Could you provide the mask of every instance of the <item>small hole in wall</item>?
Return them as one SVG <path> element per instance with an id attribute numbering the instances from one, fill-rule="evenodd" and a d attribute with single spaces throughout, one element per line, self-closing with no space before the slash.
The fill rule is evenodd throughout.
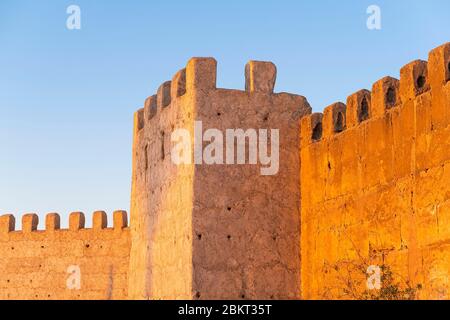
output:
<path id="1" fill-rule="evenodd" d="M 396 93 L 394 88 L 390 87 L 387 89 L 386 96 L 386 101 L 388 106 L 391 106 L 395 105 L 396 101 Z"/>
<path id="2" fill-rule="evenodd" d="M 312 137 L 313 140 L 320 140 L 322 136 L 322 123 L 320 122 L 316 124 L 313 130 Z"/>
<path id="3" fill-rule="evenodd" d="M 265 122 L 269 120 L 269 114 L 267 114 L 263 117 L 263 121 L 265 121 Z"/>
<path id="4" fill-rule="evenodd" d="M 7 283 L 10 283 L 10 280 L 8 278 Z"/>
<path id="5" fill-rule="evenodd" d="M 274 295 L 272 295 L 271 294 L 270 299 L 274 299 Z"/>
<path id="6" fill-rule="evenodd" d="M 246 297 L 245 294 L 242 294 L 241 297 L 243 299 L 247 298 Z"/>
<path id="7" fill-rule="evenodd" d="M 11 247 L 11 250 L 14 250 L 14 247 Z"/>
<path id="8" fill-rule="evenodd" d="M 332 163 L 328 162 L 328 169 L 331 170 L 332 166 L 331 168 L 331 164 Z"/>
<path id="9" fill-rule="evenodd" d="M 221 114 L 220 111 L 219 113 L 218 111 L 217 116 L 219 116 L 220 118 Z"/>
<path id="10" fill-rule="evenodd" d="M 42 246 L 41 245 L 41 249 L 44 249 L 46 247 Z"/>
<path id="11" fill-rule="evenodd" d="M 198 241 L 199 240 L 203 239 L 202 238 L 202 234 L 197 234 Z"/>
<path id="12" fill-rule="evenodd" d="M 227 238 L 229 241 L 231 239 L 231 235 L 228 235 Z"/>
<path id="13" fill-rule="evenodd" d="M 417 79 L 417 86 L 419 89 L 423 88 L 426 82 L 426 81 L 425 77 L 421 75 L 421 77 L 420 75 Z"/>
<path id="14" fill-rule="evenodd" d="M 85 247 L 88 248 L 91 246 L 88 244 L 87 243 Z"/>
<path id="15" fill-rule="evenodd" d="M 163 130 L 161 133 L 161 159 L 164 160 L 165 158 L 165 133 Z"/>
<path id="16" fill-rule="evenodd" d="M 146 145 L 144 149 L 144 156 L 145 160 L 144 158 L 145 163 L 144 164 L 146 172 L 148 169 L 148 145 Z"/>
<path id="17" fill-rule="evenodd" d="M 227 210 L 230 211 L 233 209 L 231 207 L 227 207 Z"/>
<path id="18" fill-rule="evenodd" d="M 200 292 L 196 292 L 195 297 L 196 299 L 200 299 L 201 295 Z"/>

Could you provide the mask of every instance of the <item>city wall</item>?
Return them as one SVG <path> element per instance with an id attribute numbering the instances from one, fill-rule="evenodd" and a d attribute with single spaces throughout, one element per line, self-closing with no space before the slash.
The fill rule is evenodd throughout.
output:
<path id="1" fill-rule="evenodd" d="M 389 285 L 391 292 L 381 291 L 385 298 L 401 298 L 398 294 L 418 298 L 449 299 L 450 245 L 450 83 L 450 43 L 431 51 L 428 61 L 413 61 L 400 70 L 400 80 L 388 77 L 376 82 L 371 91 L 362 90 L 348 97 L 347 104 L 337 103 L 326 108 L 323 113 L 313 114 L 302 119 L 301 176 L 301 199 L 302 297 L 306 299 L 353 299 L 364 298 L 380 291 L 367 292 L 367 268 L 372 265 L 380 267 L 391 280 L 385 278 L 384 285 Z"/>

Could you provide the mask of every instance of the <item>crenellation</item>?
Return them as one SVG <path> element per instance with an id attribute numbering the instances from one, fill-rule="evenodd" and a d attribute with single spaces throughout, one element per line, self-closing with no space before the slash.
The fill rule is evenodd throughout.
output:
<path id="1" fill-rule="evenodd" d="M 118 210 L 113 213 L 113 226 L 115 230 L 121 230 L 128 227 L 128 223 L 127 212 L 122 210 Z"/>
<path id="2" fill-rule="evenodd" d="M 93 221 L 92 225 L 94 230 L 101 230 L 106 229 L 108 224 L 107 219 L 107 215 L 105 211 L 95 211 L 93 214 Z"/>
<path id="3" fill-rule="evenodd" d="M 428 67 L 429 81 L 432 93 L 432 97 L 433 105 L 431 111 L 431 120 L 433 129 L 437 129 L 447 127 L 450 123 L 450 47 L 450 43 L 445 44 L 436 48 L 430 52 L 428 62 Z"/>
<path id="4" fill-rule="evenodd" d="M 217 73 L 217 61 L 213 58 L 200 58 L 196 57 L 189 60 L 186 67 L 186 88 L 187 92 L 192 92 L 196 90 L 203 91 L 208 91 L 216 89 Z"/>
<path id="5" fill-rule="evenodd" d="M 406 65 L 401 68 L 400 73 L 400 77 L 399 90 L 401 99 L 404 104 L 409 100 L 413 100 L 419 95 L 429 90 L 430 88 L 428 78 L 428 73 L 427 62 L 422 60 L 416 60 Z"/>
<path id="6" fill-rule="evenodd" d="M 81 212 L 72 212 L 69 216 L 69 229 L 61 229 L 60 215 L 57 213 L 48 213 L 45 217 L 45 229 L 38 231 L 39 217 L 37 214 L 26 214 L 22 216 L 22 230 L 15 230 L 15 216 L 11 214 L 7 214 L 0 216 L 0 230 L 3 230 L 3 234 L 14 232 L 19 236 L 24 233 L 47 232 L 53 232 L 57 231 L 64 232 L 71 232 L 93 230 L 93 231 L 112 230 L 120 231 L 128 228 L 128 216 L 126 211 L 118 210 L 113 212 L 113 226 L 108 229 L 108 214 L 104 211 L 95 211 L 92 215 L 92 228 L 85 228 L 85 215 Z"/>
<path id="7" fill-rule="evenodd" d="M 371 98 L 371 92 L 365 89 L 363 89 L 351 95 L 347 98 L 346 121 L 346 127 L 351 128 L 356 126 L 372 117 Z"/>
<path id="8" fill-rule="evenodd" d="M 135 134 L 136 134 L 141 130 L 143 129 L 145 125 L 144 108 L 142 108 L 135 112 L 134 119 L 134 126 Z"/>
<path id="9" fill-rule="evenodd" d="M 274 90 L 276 79 L 277 70 L 275 65 L 271 62 L 255 61 L 249 61 L 245 67 L 245 90 L 250 93 L 254 93 L 256 92 L 268 94 L 272 94 Z"/>
<path id="10" fill-rule="evenodd" d="M 450 79 L 450 42 L 433 49 L 429 54 L 428 63 L 428 70 L 429 78 L 430 85 L 433 90 L 438 89 L 438 90 L 447 83 Z"/>
<path id="11" fill-rule="evenodd" d="M 60 217 L 58 213 L 50 213 L 46 215 L 45 225 L 45 229 L 48 231 L 51 231 L 60 230 Z"/>
<path id="12" fill-rule="evenodd" d="M 399 80 L 391 77 L 384 77 L 373 84 L 371 95 L 371 113 L 374 118 L 379 117 L 384 117 L 387 111 L 392 108 L 399 105 L 401 101 L 399 91 Z"/>
<path id="13" fill-rule="evenodd" d="M 170 105 L 172 97 L 171 96 L 171 90 L 172 82 L 170 81 L 166 81 L 158 88 L 157 97 L 157 108 L 158 112 L 162 111 L 162 110 Z"/>
<path id="14" fill-rule="evenodd" d="M 323 123 L 322 125 L 323 117 L 323 113 L 314 113 L 304 116 L 301 120 L 301 137 L 302 147 L 305 147 L 310 144 L 317 141 L 321 140 L 323 133 Z"/>
<path id="15" fill-rule="evenodd" d="M 69 230 L 72 231 L 78 231 L 85 228 L 85 216 L 83 212 L 72 212 L 69 216 Z"/>
<path id="16" fill-rule="evenodd" d="M 0 234 L 6 234 L 15 231 L 15 218 L 14 216 L 10 214 L 8 214 L 0 216 Z"/>
<path id="17" fill-rule="evenodd" d="M 144 105 L 144 121 L 148 121 L 155 117 L 155 116 L 157 113 L 157 95 L 153 95 L 149 97 L 148 97 L 145 102 Z"/>
<path id="18" fill-rule="evenodd" d="M 39 220 L 39 218 L 37 214 L 32 213 L 30 214 L 26 214 L 22 216 L 22 232 L 25 233 L 29 233 L 35 231 L 37 231 Z"/>
<path id="19" fill-rule="evenodd" d="M 323 114 L 322 122 L 323 138 L 328 138 L 332 136 L 345 130 L 346 128 L 346 104 L 339 102 L 337 102 L 325 108 Z"/>
<path id="20" fill-rule="evenodd" d="M 186 68 L 184 68 L 177 72 L 174 76 L 172 80 L 171 94 L 172 100 L 174 100 L 179 97 L 183 96 L 186 92 Z"/>

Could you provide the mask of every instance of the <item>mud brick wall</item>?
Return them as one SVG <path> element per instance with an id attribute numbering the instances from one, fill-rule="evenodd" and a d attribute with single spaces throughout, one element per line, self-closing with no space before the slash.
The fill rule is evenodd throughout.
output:
<path id="1" fill-rule="evenodd" d="M 359 298 L 366 287 L 366 268 L 370 265 L 378 265 L 388 269 L 392 274 L 392 283 L 400 289 L 413 288 L 418 298 L 450 299 L 450 126 L 450 43 L 432 50 L 427 61 L 415 61 L 403 67 L 400 72 L 400 80 L 388 77 L 382 79 L 374 84 L 371 92 L 363 90 L 349 96 L 347 104 L 337 103 L 326 108 L 322 114 L 313 114 L 302 119 L 301 176 L 301 199 L 302 297 L 306 299 L 317 298 L 348 299 Z"/>
<path id="2" fill-rule="evenodd" d="M 105 300 L 110 299 L 127 299 L 130 240 L 126 212 L 120 211 L 114 213 L 114 228 L 107 228 L 107 217 L 105 212 L 94 212 L 92 229 L 84 229 L 84 223 L 85 219 L 83 213 L 72 213 L 70 217 L 69 230 L 61 230 L 59 215 L 55 214 L 46 215 L 45 230 L 37 230 L 38 222 L 38 216 L 33 214 L 24 215 L 22 219 L 22 231 L 15 231 L 15 218 L 11 215 L 0 216 L 0 299 L 40 299 L 68 299 L 72 300 L 85 299 Z M 80 286 L 74 285 L 71 280 L 74 270 L 71 266 L 79 268 L 76 272 L 80 275 Z"/>
<path id="3" fill-rule="evenodd" d="M 251 61 L 246 67 L 246 91 L 216 88 L 216 61 L 211 58 L 192 58 L 184 69 L 176 74 L 171 82 L 164 82 L 156 95 L 146 99 L 145 106 L 135 114 L 135 127 L 131 221 L 133 246 L 130 267 L 130 297 L 141 299 L 195 299 L 300 298 L 300 201 L 299 178 L 300 118 L 312 111 L 304 97 L 283 93 L 273 93 L 277 68 L 271 63 Z M 280 168 L 275 176 L 262 176 L 259 165 L 192 164 L 176 165 L 171 160 L 171 133 L 178 128 L 188 129 L 194 138 L 194 121 L 202 121 L 202 133 L 209 129 L 225 130 L 230 129 L 278 129 L 280 138 Z M 192 140 L 192 153 L 196 149 Z"/>

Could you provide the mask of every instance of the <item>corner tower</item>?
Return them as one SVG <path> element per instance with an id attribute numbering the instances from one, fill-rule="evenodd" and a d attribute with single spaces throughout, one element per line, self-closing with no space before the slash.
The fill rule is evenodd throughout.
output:
<path id="1" fill-rule="evenodd" d="M 129 298 L 135 299 L 295 299 L 300 297 L 300 156 L 300 118 L 312 111 L 305 97 L 284 93 L 273 93 L 277 69 L 272 63 L 251 61 L 245 68 L 245 91 L 216 88 L 216 61 L 211 58 L 193 58 L 172 80 L 161 85 L 156 95 L 149 97 L 145 102 L 145 107 L 135 113 L 131 213 L 131 229 L 132 245 L 130 261 Z M 227 164 L 229 159 L 222 164 L 196 163 L 176 165 L 170 156 L 174 145 L 171 136 L 175 129 L 184 129 L 194 137 L 201 121 L 201 134 L 212 128 L 222 133 L 225 138 L 227 129 L 252 129 L 256 132 L 279 130 L 279 168 L 275 175 L 261 175 L 262 163 L 250 164 L 251 152 L 248 147 L 251 137 L 246 136 L 246 164 Z M 190 143 L 192 159 L 197 159 L 201 152 L 193 139 Z M 243 144 L 236 139 L 231 147 L 236 150 Z M 224 141 L 223 156 L 230 147 L 228 141 Z M 268 154 L 273 153 L 275 145 L 268 143 Z M 203 149 L 209 143 L 202 142 Z"/>

